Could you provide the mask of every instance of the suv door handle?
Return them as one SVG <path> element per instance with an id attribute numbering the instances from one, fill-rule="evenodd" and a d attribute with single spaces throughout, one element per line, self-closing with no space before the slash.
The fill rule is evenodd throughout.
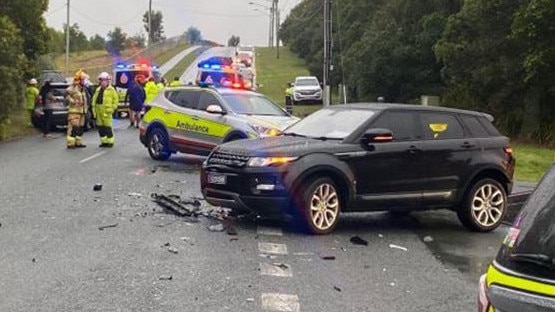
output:
<path id="1" fill-rule="evenodd" d="M 459 147 L 466 148 L 471 148 L 475 146 L 476 146 L 476 145 L 469 142 L 465 142 Z"/>
<path id="2" fill-rule="evenodd" d="M 406 150 L 411 154 L 415 154 L 421 152 L 422 152 L 422 150 L 418 148 L 414 145 L 412 145 Z"/>

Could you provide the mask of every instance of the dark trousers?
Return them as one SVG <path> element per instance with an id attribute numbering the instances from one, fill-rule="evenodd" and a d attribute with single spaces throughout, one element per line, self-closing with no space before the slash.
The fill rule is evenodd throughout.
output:
<path id="1" fill-rule="evenodd" d="M 42 120 L 42 131 L 44 135 L 49 134 L 49 133 L 51 126 L 51 122 L 50 122 L 52 114 L 52 110 L 50 109 L 44 109 L 43 112 L 44 114 Z"/>
<path id="2" fill-rule="evenodd" d="M 285 97 L 285 104 L 286 110 L 289 114 L 293 114 L 293 100 L 291 96 L 287 95 Z"/>

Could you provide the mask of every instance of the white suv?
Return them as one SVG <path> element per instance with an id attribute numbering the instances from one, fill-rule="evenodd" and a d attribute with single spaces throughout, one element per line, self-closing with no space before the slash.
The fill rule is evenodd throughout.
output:
<path id="1" fill-rule="evenodd" d="M 293 103 L 308 102 L 322 104 L 322 89 L 319 82 L 317 78 L 313 76 L 303 76 L 299 77 L 296 77 L 294 84 L 293 91 Z"/>

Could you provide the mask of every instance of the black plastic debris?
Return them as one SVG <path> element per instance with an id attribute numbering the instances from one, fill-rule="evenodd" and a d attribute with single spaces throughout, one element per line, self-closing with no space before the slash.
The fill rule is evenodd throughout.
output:
<path id="1" fill-rule="evenodd" d="M 358 236 L 353 236 L 352 238 L 351 236 L 350 242 L 356 245 L 361 245 L 368 246 L 368 242 L 367 241 L 363 239 Z"/>
<path id="2" fill-rule="evenodd" d="M 159 280 L 171 280 L 173 279 L 172 275 L 161 275 L 160 277 L 159 275 Z"/>
<path id="3" fill-rule="evenodd" d="M 336 260 L 336 257 L 334 256 L 321 256 L 321 259 L 326 260 Z"/>
<path id="4" fill-rule="evenodd" d="M 32 258 L 32 262 L 35 263 L 36 262 L 36 258 Z"/>
<path id="5" fill-rule="evenodd" d="M 176 197 L 165 196 L 167 195 L 152 193 L 151 197 L 156 203 L 165 209 L 179 216 L 186 216 L 188 217 L 193 216 L 193 211 L 189 209 L 182 204 L 177 200 L 173 199 Z"/>
<path id="6" fill-rule="evenodd" d="M 96 183 L 93 187 L 93 191 L 98 191 L 102 190 L 102 184 L 97 183 L 97 185 Z"/>
<path id="7" fill-rule="evenodd" d="M 114 223 L 116 224 L 111 224 L 102 226 L 101 225 L 98 229 L 102 231 L 103 230 L 109 228 L 114 228 L 118 226 L 118 223 Z"/>
<path id="8" fill-rule="evenodd" d="M 285 264 L 281 263 L 274 263 L 273 265 L 279 268 L 284 270 L 289 269 L 289 266 Z"/>
<path id="9" fill-rule="evenodd" d="M 333 289 L 339 292 L 341 292 L 341 288 L 340 288 L 336 286 L 332 287 L 335 288 Z"/>

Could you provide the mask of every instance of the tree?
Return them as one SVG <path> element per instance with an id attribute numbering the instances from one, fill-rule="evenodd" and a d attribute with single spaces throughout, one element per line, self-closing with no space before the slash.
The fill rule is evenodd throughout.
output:
<path id="1" fill-rule="evenodd" d="M 185 39 L 191 44 L 195 44 L 200 42 L 201 40 L 202 42 L 202 36 L 201 31 L 197 28 L 193 26 L 192 26 L 188 28 L 184 34 Z"/>
<path id="2" fill-rule="evenodd" d="M 80 29 L 78 24 L 75 23 L 69 27 L 70 43 L 70 52 L 84 51 L 89 49 L 89 42 L 87 37 Z M 66 24 L 64 24 L 64 30 L 63 35 L 65 39 L 66 33 Z M 65 47 L 64 50 L 65 52 Z"/>
<path id="3" fill-rule="evenodd" d="M 101 36 L 97 34 L 96 35 L 90 38 L 89 41 L 89 45 L 91 50 L 100 50 L 105 48 L 106 46 L 106 40 Z"/>
<path id="4" fill-rule="evenodd" d="M 47 31 L 48 31 L 48 36 L 47 47 L 46 51 L 52 53 L 64 53 L 65 49 L 65 36 L 64 32 L 60 31 L 57 31 L 56 29 L 49 27 Z"/>
<path id="5" fill-rule="evenodd" d="M 23 75 L 23 64 L 25 60 L 22 56 L 23 46 L 23 40 L 19 30 L 15 24 L 6 16 L 0 16 L 0 72 L 2 72 L 4 84 L 0 91 L 0 97 L 3 101 L 0 101 L 0 140 L 6 137 L 6 129 L 10 121 L 9 117 L 11 112 L 17 107 L 17 103 L 20 103 L 22 92 L 21 85 L 21 78 Z"/>
<path id="6" fill-rule="evenodd" d="M 149 38 L 149 44 L 153 44 L 158 43 L 165 40 L 163 22 L 163 15 L 161 11 L 151 12 L 151 19 L 150 24 L 152 28 L 152 31 L 149 31 L 149 17 L 148 19 L 149 13 L 147 10 L 143 16 L 144 27 L 147 34 L 150 34 L 151 38 Z"/>
<path id="7" fill-rule="evenodd" d="M 143 34 L 137 34 L 133 36 L 128 38 L 127 47 L 130 48 L 137 48 L 141 49 L 145 47 L 146 45 L 146 36 Z"/>
<path id="8" fill-rule="evenodd" d="M 235 47 L 239 46 L 240 42 L 240 37 L 238 36 L 232 35 L 228 40 L 227 46 L 228 45 L 230 47 Z"/>
<path id="9" fill-rule="evenodd" d="M 23 47 L 22 51 L 27 59 L 25 63 L 25 77 L 36 76 L 37 71 L 36 62 L 40 55 L 44 54 L 47 50 L 47 43 L 49 38 L 49 34 L 43 14 L 48 10 L 48 0 L 29 0 L 25 1 L 15 0 L 2 0 L 2 4 L 0 7 L 0 16 L 7 16 L 15 26 L 19 29 L 19 33 L 23 42 Z"/>
<path id="10" fill-rule="evenodd" d="M 123 33 L 121 28 L 119 27 L 115 27 L 115 29 L 109 32 L 108 35 L 107 47 L 108 52 L 117 54 L 118 55 L 125 49 L 126 45 L 127 38 L 127 34 Z"/>

